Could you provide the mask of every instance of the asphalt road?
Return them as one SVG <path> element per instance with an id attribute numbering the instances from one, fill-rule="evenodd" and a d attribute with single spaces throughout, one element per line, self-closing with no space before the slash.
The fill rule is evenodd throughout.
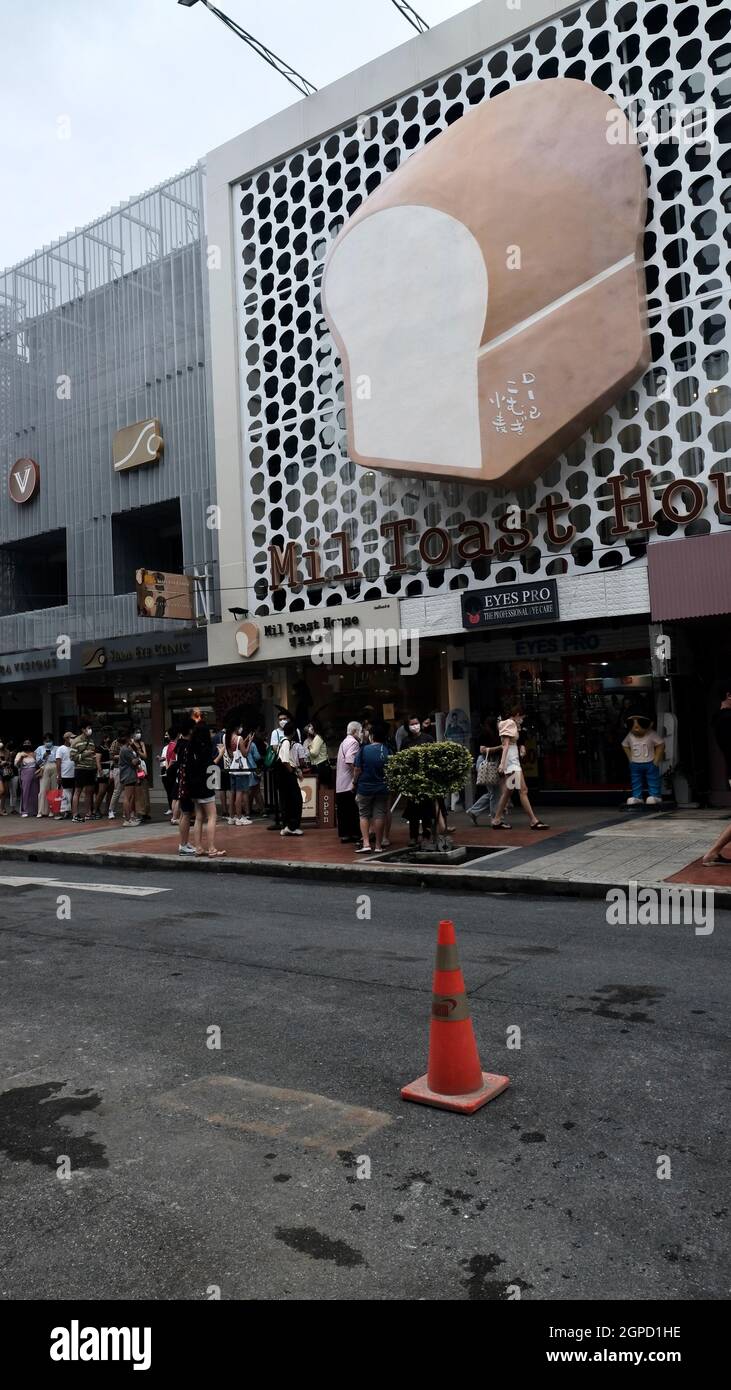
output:
<path id="1" fill-rule="evenodd" d="M 3 914 L 0 932 L 0 1298 L 237 1298 L 399 1300 L 727 1298 L 730 1274 L 723 1253 L 729 1203 L 721 1104 L 729 1090 L 724 1050 L 729 914 L 717 913 L 713 935 L 696 936 L 691 926 L 609 927 L 601 902 L 387 889 L 370 892 L 370 921 L 355 888 L 186 873 L 145 874 L 40 865 L 38 875 L 62 881 L 165 889 L 146 898 L 0 881 Z M 510 1089 L 470 1119 L 401 1102 L 399 1088 L 425 1071 L 435 926 L 442 915 L 454 918 L 484 1068 L 510 1074 Z M 4 865 L 0 878 L 31 877 L 34 865 Z M 521 1050 L 506 1047 L 507 1029 L 521 1029 Z"/>

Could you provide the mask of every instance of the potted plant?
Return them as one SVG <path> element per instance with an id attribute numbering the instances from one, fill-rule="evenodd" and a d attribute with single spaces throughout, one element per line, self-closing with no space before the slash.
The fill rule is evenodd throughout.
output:
<path id="1" fill-rule="evenodd" d="M 386 764 L 386 779 L 393 796 L 400 796 L 407 802 L 432 801 L 436 829 L 434 850 L 438 854 L 454 856 L 454 845 L 448 833 L 443 808 L 449 795 L 462 789 L 472 769 L 472 758 L 469 750 L 456 742 L 444 742 L 419 744 L 390 756 Z"/>

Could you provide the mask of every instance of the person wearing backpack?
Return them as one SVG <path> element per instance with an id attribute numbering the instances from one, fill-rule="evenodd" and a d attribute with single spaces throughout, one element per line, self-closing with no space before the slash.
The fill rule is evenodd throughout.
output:
<path id="1" fill-rule="evenodd" d="M 361 745 L 355 754 L 353 776 L 362 842 L 355 852 L 361 854 L 374 852 L 379 855 L 382 851 L 382 844 L 388 804 L 388 788 L 385 778 L 386 763 L 390 755 L 386 743 L 387 731 L 384 723 L 376 722 L 373 727 L 371 741 Z M 371 851 L 370 838 L 372 830 L 375 838 L 375 845 Z"/>

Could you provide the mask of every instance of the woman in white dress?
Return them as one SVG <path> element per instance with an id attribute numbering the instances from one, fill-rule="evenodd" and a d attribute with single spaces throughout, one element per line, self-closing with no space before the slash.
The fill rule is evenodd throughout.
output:
<path id="1" fill-rule="evenodd" d="M 491 824 L 493 828 L 511 829 L 510 823 L 502 818 L 514 790 L 518 791 L 522 808 L 528 816 L 531 830 L 549 829 L 535 814 L 529 799 L 521 765 L 519 738 L 524 715 L 521 709 L 517 708 L 512 711 L 509 718 L 498 721 L 498 734 L 501 740 L 502 750 L 499 772 L 504 781 L 496 812 Z"/>

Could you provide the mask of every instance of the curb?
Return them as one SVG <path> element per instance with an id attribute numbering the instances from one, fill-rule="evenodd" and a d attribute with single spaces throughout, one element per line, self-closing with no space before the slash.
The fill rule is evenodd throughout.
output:
<path id="1" fill-rule="evenodd" d="M 482 893 L 509 893 L 517 895 L 570 897 L 605 900 L 608 890 L 625 885 L 616 881 L 573 880 L 559 877 L 510 876 L 486 871 L 478 872 L 453 868 L 332 864 L 275 860 L 191 860 L 184 860 L 188 872 L 224 873 L 289 878 L 323 882 L 333 879 L 345 883 L 366 883 L 415 888 L 442 887 L 450 883 L 456 891 Z M 177 856 L 101 851 L 32 850 L 1 846 L 0 861 L 34 863 L 75 864 L 152 871 L 180 869 L 182 861 Z M 731 883 L 728 889 L 704 889 L 700 886 L 658 881 L 639 885 L 643 887 L 712 891 L 716 909 L 731 909 Z"/>

